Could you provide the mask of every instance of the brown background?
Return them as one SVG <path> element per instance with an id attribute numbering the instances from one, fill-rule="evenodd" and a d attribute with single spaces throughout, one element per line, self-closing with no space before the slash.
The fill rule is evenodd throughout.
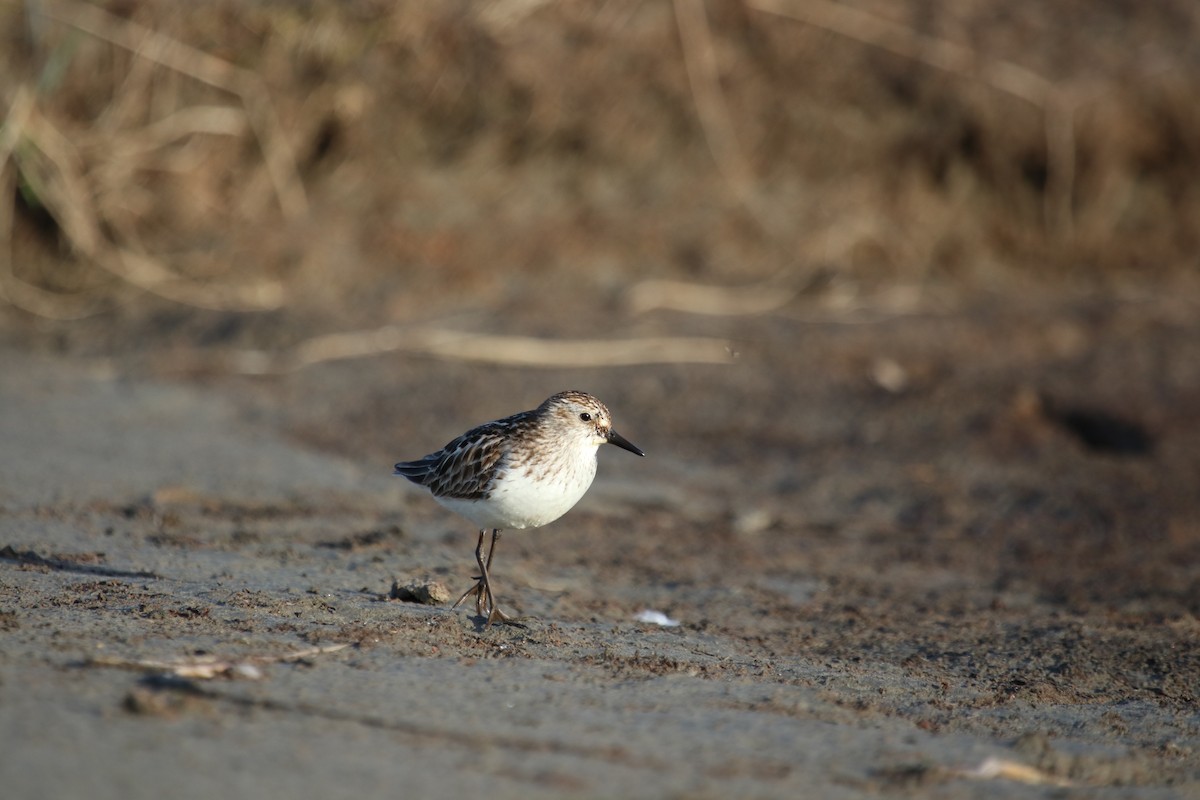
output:
<path id="1" fill-rule="evenodd" d="M 6 745 L 0 775 L 21 796 L 292 793 L 692 796 L 1044 795 L 1066 781 L 1109 796 L 1176 796 L 1198 786 L 1200 342 L 1196 261 L 1200 193 L 1199 16 L 1192 3 L 626 2 L 603 3 L 7 3 L 0 6 L 4 105 L 0 341 L 0 725 Z M 532 406 L 564 387 L 596 392 L 647 460 L 606 448 L 593 492 L 559 523 L 505 537 L 495 572 L 503 606 L 531 617 L 529 630 L 484 630 L 467 614 L 387 599 L 392 582 L 438 580 L 456 594 L 470 583 L 474 531 L 389 474 L 391 462 L 430 452 L 471 425 Z M 257 665 L 262 680 L 142 677 L 113 665 L 208 656 Z M 666 629 L 633 621 L 647 607 L 682 623 Z M 970 776 L 990 756 L 1012 764 L 996 779 Z M 289 652 L 336 644 L 352 647 L 279 663 Z"/>

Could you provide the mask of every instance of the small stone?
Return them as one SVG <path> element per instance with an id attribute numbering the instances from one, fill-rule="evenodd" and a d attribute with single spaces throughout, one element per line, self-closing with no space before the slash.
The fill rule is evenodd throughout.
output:
<path id="1" fill-rule="evenodd" d="M 438 605 L 446 602 L 451 598 L 448 590 L 441 582 L 430 580 L 424 581 L 414 581 L 402 586 L 397 582 L 393 582 L 388 598 L 409 602 L 431 605 Z"/>
<path id="2" fill-rule="evenodd" d="M 737 513 L 733 520 L 733 527 L 735 532 L 740 535 L 747 536 L 761 533 L 772 527 L 776 521 L 771 512 L 764 508 L 744 509 Z"/>
<path id="3" fill-rule="evenodd" d="M 909 385 L 909 377 L 908 372 L 901 364 L 890 358 L 882 357 L 875 360 L 871 368 L 871 377 L 876 384 L 890 393 L 898 394 L 906 390 Z"/>

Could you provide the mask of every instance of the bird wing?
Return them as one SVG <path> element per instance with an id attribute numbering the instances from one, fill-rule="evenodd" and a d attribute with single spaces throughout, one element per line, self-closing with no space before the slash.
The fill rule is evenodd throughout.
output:
<path id="1" fill-rule="evenodd" d="M 488 423 L 463 434 L 438 451 L 413 462 L 400 462 L 395 465 L 395 473 L 430 489 L 434 496 L 462 499 L 484 499 L 489 496 L 491 487 L 502 465 L 506 451 L 504 430 L 500 424 Z"/>

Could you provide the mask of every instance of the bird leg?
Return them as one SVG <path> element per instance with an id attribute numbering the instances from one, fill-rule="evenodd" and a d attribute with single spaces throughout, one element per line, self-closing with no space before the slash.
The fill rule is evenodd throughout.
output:
<path id="1" fill-rule="evenodd" d="M 481 529 L 475 553 L 481 575 L 476 576 L 476 584 L 466 591 L 453 606 L 454 609 L 468 597 L 474 595 L 477 615 L 487 617 L 486 627 L 490 627 L 496 621 L 519 627 L 525 627 L 501 611 L 495 603 L 490 583 L 489 571 L 501 533 L 499 529 L 492 529 L 492 538 L 485 561 L 483 554 L 483 546 L 486 529 Z"/>
<path id="2" fill-rule="evenodd" d="M 475 577 L 476 583 L 461 596 L 452 606 L 452 610 L 457 607 L 468 597 L 474 595 L 477 614 L 483 615 L 482 607 L 484 579 L 482 574 Z M 482 567 L 482 551 L 486 529 L 481 529 L 479 533 L 479 537 L 475 553 L 477 561 Z M 489 561 L 491 557 L 491 553 L 489 551 Z"/>

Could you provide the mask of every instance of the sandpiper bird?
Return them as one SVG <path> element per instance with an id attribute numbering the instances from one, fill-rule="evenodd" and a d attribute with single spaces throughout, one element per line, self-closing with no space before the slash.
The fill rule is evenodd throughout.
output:
<path id="1" fill-rule="evenodd" d="M 474 595 L 477 614 L 486 617 L 487 628 L 495 621 L 519 625 L 495 604 L 489 573 L 501 530 L 539 527 L 560 518 L 580 500 L 596 476 L 598 446 L 610 443 L 643 457 L 645 453 L 612 429 L 610 412 L 600 400 L 582 391 L 564 391 L 550 397 L 537 408 L 480 425 L 449 442 L 445 447 L 416 461 L 396 463 L 395 473 L 430 489 L 435 500 L 481 527 L 475 554 L 480 576 L 453 606 Z M 483 551 L 486 530 L 491 529 L 491 542 L 485 559 Z"/>

